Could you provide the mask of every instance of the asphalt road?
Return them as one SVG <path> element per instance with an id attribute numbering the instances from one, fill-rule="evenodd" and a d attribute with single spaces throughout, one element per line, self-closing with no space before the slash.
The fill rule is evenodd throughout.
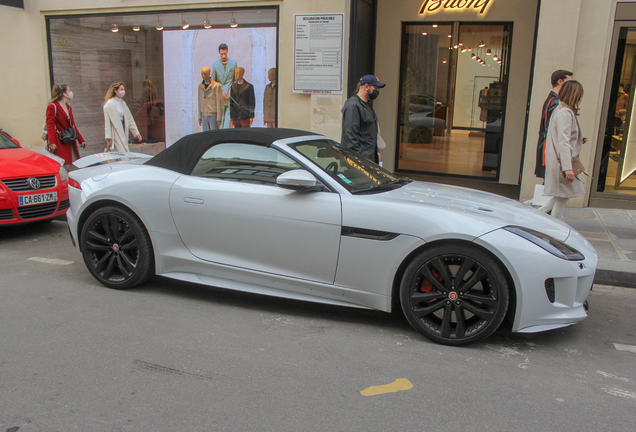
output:
<path id="1" fill-rule="evenodd" d="M 158 278 L 136 289 L 122 292 L 101 287 L 88 273 L 78 252 L 71 246 L 65 222 L 52 223 L 0 229 L 0 432 L 9 431 L 343 431 L 636 431 L 636 352 L 631 351 L 636 345 L 636 289 L 595 286 L 590 296 L 590 317 L 577 326 L 528 336 L 499 331 L 483 343 L 463 349 L 432 344 L 417 334 L 399 314 L 326 306 L 239 293 Z M 393 383 L 394 392 L 386 393 L 385 385 Z"/>

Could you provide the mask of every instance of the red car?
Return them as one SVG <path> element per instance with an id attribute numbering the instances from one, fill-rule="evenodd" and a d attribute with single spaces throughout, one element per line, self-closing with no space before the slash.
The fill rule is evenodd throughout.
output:
<path id="1" fill-rule="evenodd" d="M 69 206 L 68 189 L 68 176 L 66 171 L 60 163 L 49 157 L 21 147 L 19 143 L 8 134 L 0 129 L 0 226 L 42 221 L 46 221 L 65 214 Z"/>

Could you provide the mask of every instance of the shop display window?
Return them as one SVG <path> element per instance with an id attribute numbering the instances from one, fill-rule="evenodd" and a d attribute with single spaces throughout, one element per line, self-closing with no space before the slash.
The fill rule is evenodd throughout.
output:
<path id="1" fill-rule="evenodd" d="M 632 195 L 636 195 L 636 111 L 634 107 L 633 91 L 636 84 L 636 28 L 620 27 L 619 32 L 616 60 L 614 68 L 610 98 L 606 115 L 607 117 L 600 158 L 600 164 L 596 191 Z"/>
<path id="2" fill-rule="evenodd" d="M 199 86 L 202 82 L 202 68 L 210 67 L 214 79 L 214 63 L 220 60 L 219 46 L 226 43 L 228 57 L 236 62 L 236 67 L 244 69 L 243 79 L 254 87 L 253 107 L 240 107 L 253 111 L 252 127 L 276 127 L 277 97 L 276 75 L 277 57 L 277 30 L 278 8 L 264 8 L 244 8 L 232 10 L 195 10 L 134 14 L 53 16 L 47 17 L 51 82 L 69 84 L 74 95 L 72 103 L 76 124 L 89 145 L 83 154 L 99 153 L 105 148 L 103 107 L 106 93 L 112 83 L 123 82 L 127 91 L 124 100 L 130 109 L 142 137 L 142 142 L 129 142 L 130 150 L 155 154 L 185 135 L 203 130 L 199 120 Z M 221 127 L 232 127 L 228 109 L 227 120 Z"/>
<path id="3" fill-rule="evenodd" d="M 402 47 L 398 149 L 398 170 L 402 171 L 472 177 L 493 180 L 498 180 L 501 153 L 506 101 L 507 69 L 510 41 L 510 25 L 446 23 L 404 24 Z"/>

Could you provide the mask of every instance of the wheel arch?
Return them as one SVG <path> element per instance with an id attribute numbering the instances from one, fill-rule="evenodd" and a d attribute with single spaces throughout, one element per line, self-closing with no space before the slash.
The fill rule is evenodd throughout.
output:
<path id="1" fill-rule="evenodd" d="M 127 211 L 128 211 L 138 219 L 151 240 L 151 246 L 153 250 L 153 257 L 154 255 L 154 247 L 152 244 L 152 238 L 142 218 L 132 209 L 128 206 L 118 201 L 107 199 L 96 201 L 87 206 L 82 212 L 78 220 L 76 230 L 79 248 L 81 252 L 81 233 L 86 222 L 92 213 L 101 208 L 110 206 L 114 207 L 118 207 Z"/>
<path id="2" fill-rule="evenodd" d="M 498 264 L 505 275 L 509 294 L 509 301 L 508 308 L 504 322 L 512 325 L 516 313 L 517 293 L 517 285 L 508 268 L 497 255 L 483 245 L 475 242 L 462 239 L 446 239 L 442 240 L 436 240 L 422 245 L 412 251 L 402 262 L 398 268 L 394 276 L 391 293 L 391 299 L 392 311 L 401 310 L 400 301 L 400 286 L 405 270 L 417 255 L 429 249 L 443 244 L 447 245 L 450 243 L 471 245 L 481 250 Z"/>

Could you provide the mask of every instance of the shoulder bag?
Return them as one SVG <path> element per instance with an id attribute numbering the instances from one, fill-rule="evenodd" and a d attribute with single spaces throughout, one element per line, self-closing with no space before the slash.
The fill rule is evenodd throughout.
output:
<path id="1" fill-rule="evenodd" d="M 58 131 L 59 138 L 61 142 L 66 144 L 74 141 L 78 138 L 77 133 L 73 125 L 71 125 L 71 127 L 67 129 L 60 131 Z M 57 115 L 55 102 L 53 104 L 55 111 L 55 115 Z M 71 121 L 70 116 L 69 114 L 69 122 Z"/>
<path id="2" fill-rule="evenodd" d="M 582 173 L 589 177 L 589 175 L 585 172 L 585 168 L 582 162 L 581 161 L 579 156 L 572 158 L 572 162 L 571 162 L 573 174 L 576 176 Z M 563 171 L 560 157 L 553 140 L 553 146 L 558 161 L 561 166 L 562 171 Z"/>

